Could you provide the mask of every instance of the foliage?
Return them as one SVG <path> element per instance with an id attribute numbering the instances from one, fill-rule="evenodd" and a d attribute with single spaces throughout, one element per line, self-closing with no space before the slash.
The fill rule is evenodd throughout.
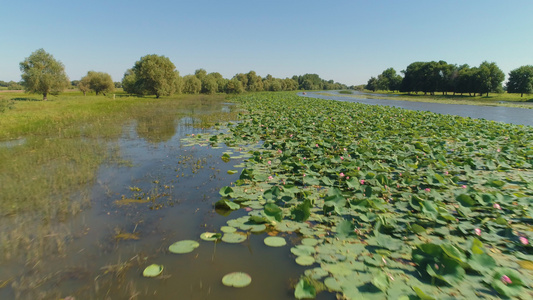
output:
<path id="1" fill-rule="evenodd" d="M 34 52 L 22 62 L 20 64 L 20 69 L 22 73 L 22 83 L 26 92 L 43 94 L 43 100 L 47 100 L 47 94 L 56 94 L 67 88 L 70 84 L 69 80 L 65 72 L 63 64 L 41 48 Z"/>
<path id="2" fill-rule="evenodd" d="M 513 70 L 509 74 L 509 78 L 507 84 L 507 93 L 520 93 L 522 98 L 524 93 L 529 94 L 533 93 L 533 65 L 526 65 Z"/>
<path id="3" fill-rule="evenodd" d="M 467 65 L 463 65 L 459 66 L 450 64 L 444 61 L 416 62 L 412 63 L 403 71 L 404 75 L 400 85 L 400 91 L 405 92 L 421 92 L 433 94 L 436 92 L 449 93 L 447 92 L 460 93 L 478 94 L 493 92 L 501 92 L 504 78 L 504 74 L 494 62 L 482 62 L 479 67 L 471 68 Z M 378 84 L 377 88 L 381 88 Z"/>
<path id="4" fill-rule="evenodd" d="M 109 92 L 113 91 L 115 87 L 115 84 L 109 74 L 102 72 L 89 71 L 86 76 L 83 77 L 78 84 L 78 87 L 85 95 L 87 91 L 92 90 L 98 95 L 100 92 L 104 95 Z"/>
<path id="5" fill-rule="evenodd" d="M 202 82 L 197 76 L 193 75 L 188 75 L 183 77 L 183 93 L 190 94 L 196 94 L 200 93 L 202 86 Z"/>
<path id="6" fill-rule="evenodd" d="M 177 85 L 179 74 L 174 65 L 168 57 L 153 54 L 141 57 L 141 59 L 135 63 L 134 67 L 125 73 L 122 83 L 126 92 L 142 95 L 155 95 L 157 99 L 161 96 L 169 96 L 175 93 L 177 89 Z"/>

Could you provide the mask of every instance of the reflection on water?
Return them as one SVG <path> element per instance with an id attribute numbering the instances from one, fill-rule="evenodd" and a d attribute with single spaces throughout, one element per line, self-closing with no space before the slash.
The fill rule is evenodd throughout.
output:
<path id="1" fill-rule="evenodd" d="M 363 93 L 355 92 L 352 95 L 344 96 L 340 94 L 336 95 L 326 95 L 313 92 L 309 92 L 304 95 L 301 93 L 298 95 L 314 98 L 335 100 L 340 101 L 353 102 L 376 105 L 392 106 L 412 110 L 425 111 L 429 111 L 441 114 L 455 115 L 465 117 L 490 120 L 512 124 L 533 126 L 533 110 L 529 109 L 497 106 L 487 106 L 469 105 L 447 104 L 395 100 L 385 99 L 391 97 L 383 97 L 383 99 L 367 99 Z M 361 97 L 357 97 L 359 94 Z"/>

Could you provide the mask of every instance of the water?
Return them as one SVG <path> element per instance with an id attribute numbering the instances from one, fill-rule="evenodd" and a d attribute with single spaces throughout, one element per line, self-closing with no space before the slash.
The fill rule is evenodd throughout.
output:
<path id="1" fill-rule="evenodd" d="M 299 92 L 299 95 L 314 98 L 342 101 L 353 102 L 376 105 L 392 106 L 411 110 L 426 111 L 442 114 L 454 115 L 479 119 L 483 119 L 519 125 L 524 125 L 533 126 L 533 109 L 519 108 L 496 106 L 463 105 L 417 102 L 385 99 L 390 98 L 385 95 L 373 94 L 383 98 L 377 99 L 367 99 L 363 97 L 364 93 L 355 91 L 354 94 L 349 95 L 337 94 L 332 94 L 326 95 L 315 92 L 306 92 L 306 96 Z M 329 91 L 322 93 L 332 93 Z M 360 98 L 356 97 L 360 94 Z"/>
<path id="2" fill-rule="evenodd" d="M 68 297 L 78 299 L 294 299 L 292 287 L 307 268 L 296 264 L 289 245 L 278 248 L 265 247 L 263 241 L 267 233 L 251 234 L 245 243 L 234 244 L 206 242 L 199 239 L 200 233 L 218 231 L 228 220 L 247 214 L 243 209 L 233 212 L 228 216 L 219 215 L 213 208 L 213 203 L 220 199 L 219 190 L 238 179 L 241 170 L 235 167 L 243 159 L 232 159 L 228 164 L 221 160 L 222 152 L 230 150 L 226 148 L 217 149 L 207 146 L 188 146 L 183 144 L 182 139 L 193 134 L 198 136 L 211 130 L 197 127 L 194 115 L 208 112 L 198 109 L 189 117 L 164 119 L 150 118 L 131 121 L 124 125 L 123 134 L 118 140 L 112 141 L 119 152 L 119 160 L 103 164 L 98 171 L 97 178 L 90 190 L 90 206 L 80 213 L 59 224 L 68 233 L 61 251 L 47 255 L 43 259 L 33 260 L 13 259 L 4 263 L 0 269 L 0 299 L 58 299 Z M 252 276 L 252 285 L 242 289 L 225 287 L 220 280 L 224 275 L 234 271 L 246 272 Z M 183 239 L 198 240 L 201 246 L 191 253 L 179 255 L 168 252 L 169 245 Z M 157 278 L 145 278 L 141 275 L 144 268 L 152 263 L 164 265 L 163 274 Z M 120 205 L 120 200 L 128 199 L 145 201 L 149 196 L 151 202 Z M 205 108 L 209 110 L 230 111 L 229 105 Z M 323 293 L 316 299 L 335 299 L 333 294 Z M 226 171 L 234 169 L 240 171 L 230 176 Z"/>

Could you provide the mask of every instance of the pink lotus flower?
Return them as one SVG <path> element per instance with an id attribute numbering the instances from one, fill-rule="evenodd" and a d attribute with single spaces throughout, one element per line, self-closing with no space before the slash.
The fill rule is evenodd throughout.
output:
<path id="1" fill-rule="evenodd" d="M 463 187 L 464 189 L 468 187 L 466 185 L 462 185 L 462 189 Z"/>
<path id="2" fill-rule="evenodd" d="M 495 208 L 501 210 L 501 206 L 497 203 L 494 203 L 493 206 Z"/>
<path id="3" fill-rule="evenodd" d="M 474 231 L 476 235 L 481 236 L 481 230 L 479 228 L 475 228 Z"/>
<path id="4" fill-rule="evenodd" d="M 504 284 L 509 285 L 507 284 L 512 284 L 512 282 L 510 278 L 506 275 L 502 275 L 501 280 Z"/>
<path id="5" fill-rule="evenodd" d="M 344 157 L 341 156 L 340 159 L 343 160 L 344 160 Z"/>
<path id="6" fill-rule="evenodd" d="M 345 175 L 345 174 L 341 172 L 340 175 L 340 177 L 344 177 Z"/>
<path id="7" fill-rule="evenodd" d="M 365 182 L 364 178 L 363 180 L 362 178 L 360 181 L 360 184 L 364 184 Z"/>
<path id="8" fill-rule="evenodd" d="M 273 179 L 273 176 L 269 176 L 268 179 L 271 180 Z"/>
<path id="9" fill-rule="evenodd" d="M 268 161 L 268 164 L 271 165 L 271 161 Z"/>
<path id="10" fill-rule="evenodd" d="M 520 242 L 524 245 L 528 245 L 529 243 L 528 239 L 526 237 L 520 236 L 522 237 L 519 237 Z"/>
<path id="11" fill-rule="evenodd" d="M 430 188 L 426 188 L 425 190 L 426 192 L 430 192 L 432 190 Z"/>
<path id="12" fill-rule="evenodd" d="M 317 144 L 314 146 L 319 147 L 319 145 Z"/>

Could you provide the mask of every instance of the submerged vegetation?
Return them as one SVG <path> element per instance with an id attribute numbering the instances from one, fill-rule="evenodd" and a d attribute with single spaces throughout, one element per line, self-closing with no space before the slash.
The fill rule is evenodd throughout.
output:
<path id="1" fill-rule="evenodd" d="M 533 208 L 533 131 L 531 127 L 510 125 L 487 121 L 386 107 L 303 98 L 286 94 L 251 94 L 234 99 L 248 112 L 241 115 L 241 122 L 231 128 L 230 134 L 196 137 L 190 140 L 214 145 L 220 142 L 239 148 L 262 141 L 261 147 L 246 148 L 252 156 L 246 163 L 235 185 L 222 188 L 220 204 L 231 210 L 246 208 L 248 215 L 226 222 L 233 230 L 223 227 L 222 241 L 234 242 L 233 237 L 250 230 L 256 232 L 265 231 L 269 234 L 296 238 L 291 251 L 296 263 L 309 267 L 295 288 L 295 298 L 312 298 L 323 289 L 336 292 L 348 299 L 402 299 L 414 298 L 429 299 L 522 297 L 531 298 L 533 254 Z"/>

